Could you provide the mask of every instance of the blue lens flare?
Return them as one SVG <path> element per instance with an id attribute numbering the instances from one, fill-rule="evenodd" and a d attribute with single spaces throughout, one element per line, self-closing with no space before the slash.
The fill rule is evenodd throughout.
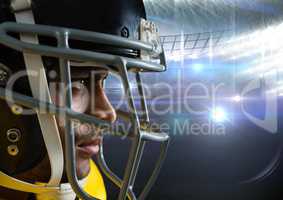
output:
<path id="1" fill-rule="evenodd" d="M 193 70 L 196 72 L 201 72 L 202 71 L 204 67 L 203 64 L 197 63 L 196 63 L 192 65 Z"/>
<path id="2" fill-rule="evenodd" d="M 212 109 L 211 112 L 211 118 L 214 122 L 219 123 L 220 123 L 224 122 L 228 120 L 228 116 L 226 110 L 224 108 L 220 107 L 216 107 Z"/>

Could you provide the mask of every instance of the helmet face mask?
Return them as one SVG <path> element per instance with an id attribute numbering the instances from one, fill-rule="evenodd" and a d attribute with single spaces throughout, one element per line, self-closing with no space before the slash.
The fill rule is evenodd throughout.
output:
<path id="1" fill-rule="evenodd" d="M 0 24 L 0 43 L 5 46 L 23 53 L 26 57 L 36 55 L 58 59 L 60 79 L 65 86 L 66 90 L 66 98 L 63 106 L 59 107 L 49 100 L 48 97 L 44 97 L 44 91 L 40 94 L 34 95 L 35 88 L 40 89 L 41 85 L 35 86 L 31 86 L 32 92 L 14 91 L 12 88 L 8 89 L 0 88 L 0 98 L 6 101 L 11 105 L 19 105 L 36 111 L 37 115 L 42 115 L 46 117 L 47 121 L 52 117 L 57 116 L 64 117 L 65 121 L 65 133 L 64 137 L 65 151 L 65 164 L 68 180 L 77 196 L 83 199 L 96 199 L 86 193 L 82 188 L 79 182 L 76 171 L 75 139 L 74 126 L 74 121 L 91 124 L 100 129 L 102 133 L 128 138 L 132 140 L 131 148 L 124 177 L 120 178 L 111 171 L 103 157 L 103 145 L 101 144 L 97 160 L 101 170 L 109 179 L 121 189 L 118 199 L 137 199 L 137 198 L 133 191 L 135 180 L 146 142 L 154 142 L 161 143 L 161 150 L 160 155 L 153 173 L 143 191 L 138 198 L 139 199 L 144 199 L 153 185 L 158 173 L 165 158 L 169 139 L 167 135 L 163 133 L 157 133 L 147 130 L 149 119 L 144 91 L 140 73 L 145 72 L 161 72 L 166 70 L 165 63 L 164 54 L 160 45 L 156 28 L 153 23 L 150 23 L 145 20 L 141 20 L 140 33 L 140 37 L 143 41 L 132 40 L 112 35 L 88 31 L 44 25 L 30 24 L 25 24 L 10 22 Z M 113 124 L 90 115 L 75 112 L 72 108 L 72 80 L 71 65 L 77 68 L 90 68 L 97 66 L 118 75 L 121 79 L 129 110 L 129 112 L 117 111 L 118 117 L 129 123 L 131 128 L 129 133 L 122 130 L 113 129 Z M 48 188 L 55 189 L 52 183 L 52 176 L 56 181 L 56 176 L 60 177 L 60 169 L 57 175 L 52 174 L 49 183 L 44 187 L 36 187 L 26 184 L 17 182 L 9 176 L 14 175 L 10 172 L 4 171 L 0 173 L 0 180 L 4 180 L 0 185 L 6 187 L 19 190 L 37 193 L 48 191 Z M 129 73 L 134 73 L 136 78 L 142 111 L 141 118 L 138 114 L 130 85 Z M 101 52 L 101 49 L 97 50 L 93 50 L 77 48 L 72 48 L 70 44 L 72 40 L 108 46 L 106 52 Z M 55 153 L 50 153 L 50 145 L 62 153 L 59 146 L 61 143 L 60 138 L 54 143 L 50 143 L 55 138 L 47 139 L 45 132 L 40 140 L 45 142 L 50 160 Z M 55 39 L 58 46 L 50 46 L 27 40 L 30 35 L 33 37 L 46 37 Z M 128 56 L 124 53 L 120 54 L 116 52 L 107 51 L 113 46 L 118 48 L 120 53 L 124 48 L 125 52 L 137 52 L 137 58 L 132 54 Z M 41 129 L 44 133 L 44 124 L 39 121 L 39 126 L 36 130 Z M 45 70 L 39 67 L 36 72 L 45 74 Z M 11 36 L 10 33 L 21 35 L 21 39 Z M 34 161 L 42 159 L 42 155 L 37 155 Z M 27 69 L 28 78 L 30 79 L 32 72 Z M 161 63 L 151 62 L 151 59 L 158 60 Z M 42 147 L 43 143 L 38 143 L 39 147 Z M 55 159 L 63 161 L 59 156 Z M 32 120 L 37 119 L 33 115 Z M 33 124 L 30 119 L 29 124 Z"/>

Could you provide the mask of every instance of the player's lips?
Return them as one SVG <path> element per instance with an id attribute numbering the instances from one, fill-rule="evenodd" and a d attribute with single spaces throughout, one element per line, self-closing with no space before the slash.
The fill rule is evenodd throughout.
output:
<path id="1" fill-rule="evenodd" d="M 90 158 L 91 157 L 95 155 L 99 152 L 99 145 L 101 144 L 102 140 L 100 137 L 97 137 L 89 140 L 79 141 L 76 146 L 76 148 L 78 152 L 79 155 L 85 156 Z"/>

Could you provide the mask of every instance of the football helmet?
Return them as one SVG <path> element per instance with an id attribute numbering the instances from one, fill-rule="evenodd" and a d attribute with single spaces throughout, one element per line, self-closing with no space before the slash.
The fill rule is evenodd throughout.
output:
<path id="1" fill-rule="evenodd" d="M 124 177 L 120 178 L 110 170 L 103 156 L 103 143 L 97 158 L 100 169 L 112 182 L 120 188 L 118 200 L 129 199 L 145 199 L 156 179 L 166 155 L 169 139 L 167 134 L 149 130 L 149 118 L 141 76 L 141 72 L 162 72 L 166 70 L 166 66 L 163 49 L 160 42 L 157 29 L 154 23 L 147 21 L 144 6 L 142 0 L 110 0 L 98 1 L 88 0 L 82 1 L 72 0 L 68 1 L 60 0 L 0 0 L 1 5 L 0 18 L 0 99 L 1 110 L 0 117 L 1 121 L 0 128 L 0 186 L 25 192 L 38 194 L 55 191 L 59 189 L 63 171 L 65 166 L 68 181 L 76 195 L 81 199 L 90 200 L 95 198 L 86 193 L 82 188 L 76 172 L 74 121 L 89 123 L 112 135 L 130 138 L 132 142 Z M 127 99 L 128 112 L 116 110 L 118 117 L 128 122 L 132 126 L 129 133 L 111 128 L 111 123 L 87 114 L 75 112 L 71 107 L 72 103 L 71 68 L 86 70 L 96 65 L 118 75 L 121 79 Z M 160 155 L 153 172 L 141 194 L 137 197 L 133 190 L 135 180 L 146 142 L 156 142 L 161 144 Z M 51 169 L 51 175 L 48 184 L 37 185 L 15 178 L 17 174 L 32 168 L 48 153 Z M 59 71 L 60 79 L 66 86 L 66 95 L 65 106 L 56 106 L 51 99 L 47 75 L 51 70 Z M 142 111 L 142 115 L 138 114 L 129 81 L 129 73 L 134 73 L 136 78 Z M 65 158 L 55 116 L 56 115 L 65 116 Z M 25 114 L 25 109 L 32 109 L 34 113 Z M 17 81 L 10 80 L 17 75 Z M 20 73 L 25 70 L 25 77 Z M 52 66 L 58 66 L 55 70 Z"/>

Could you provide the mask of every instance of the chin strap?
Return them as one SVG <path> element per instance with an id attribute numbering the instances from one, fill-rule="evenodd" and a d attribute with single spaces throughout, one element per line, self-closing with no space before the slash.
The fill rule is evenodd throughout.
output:
<path id="1" fill-rule="evenodd" d="M 51 175 L 50 179 L 48 183 L 42 186 L 40 186 L 21 181 L 7 175 L 0 171 L 0 185 L 9 188 L 25 192 L 40 193 L 49 191 L 53 192 L 59 189 L 60 183 L 62 177 L 64 166 L 64 159 L 62 146 L 60 137 L 55 117 L 49 114 L 39 113 L 41 112 L 37 111 L 37 115 L 45 143 L 50 162 L 51 168 Z M 24 59 L 27 71 L 29 75 L 28 77 L 33 96 L 33 97 L 42 101 L 52 102 L 49 90 L 49 88 L 45 71 L 41 56 L 32 54 L 24 53 Z M 35 24 L 34 16 L 31 7 L 31 0 L 11 0 L 11 7 L 15 13 L 16 21 L 19 23 Z M 21 40 L 26 42 L 33 43 L 38 43 L 38 36 L 25 34 L 24 33 L 20 35 Z"/>
<path id="2" fill-rule="evenodd" d="M 106 193 L 104 182 L 99 170 L 95 164 L 91 159 L 90 162 L 90 171 L 87 177 L 82 180 L 79 181 L 79 183 L 84 189 L 87 193 L 97 198 L 103 200 L 107 200 Z M 37 194 L 36 197 L 37 200 L 73 200 L 77 197 L 71 186 L 69 183 L 65 183 L 67 184 L 61 184 L 59 189 L 55 191 L 51 191 Z M 42 186 L 42 183 L 37 184 Z"/>
<path id="3" fill-rule="evenodd" d="M 36 199 L 39 200 L 74 200 L 76 197 L 76 195 L 71 186 L 69 183 L 63 183 L 65 184 L 60 184 L 60 186 L 57 190 L 49 191 L 41 193 L 36 194 Z M 86 184 L 87 178 L 85 178 L 79 182 L 82 186 Z M 40 183 L 39 185 L 41 185 Z"/>

